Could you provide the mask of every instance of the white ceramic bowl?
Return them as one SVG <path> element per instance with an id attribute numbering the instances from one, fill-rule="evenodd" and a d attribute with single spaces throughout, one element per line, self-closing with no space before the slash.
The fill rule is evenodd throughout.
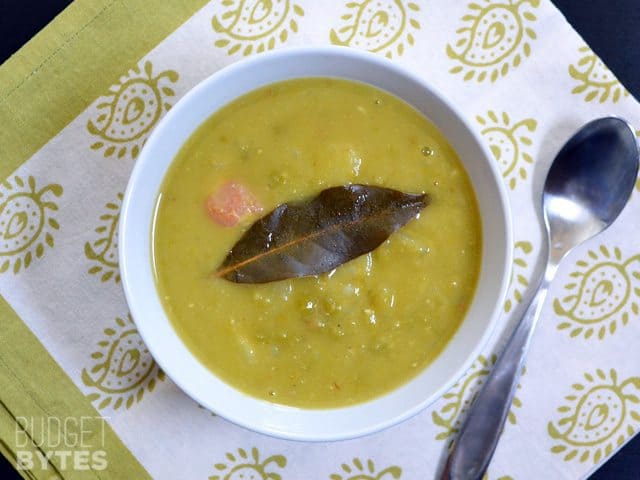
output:
<path id="1" fill-rule="evenodd" d="M 253 57 L 223 69 L 205 80 L 184 96 L 168 113 L 152 133 L 136 162 L 123 202 L 120 227 L 120 267 L 126 298 L 140 334 L 159 365 L 174 382 L 198 403 L 231 421 L 254 430 L 279 437 L 300 440 L 332 440 L 350 438 L 370 433 L 397 423 L 413 415 L 436 400 L 459 379 L 470 366 L 491 334 L 502 306 L 509 279 L 512 239 L 507 195 L 495 163 L 481 141 L 454 106 L 431 87 L 426 81 L 378 56 L 342 47 L 316 47 L 282 50 Z M 419 110 L 438 127 L 457 152 L 472 180 L 481 211 L 483 235 L 482 266 L 476 295 L 463 322 L 442 353 L 416 378 L 388 394 L 365 403 L 338 409 L 304 409 L 273 404 L 247 395 L 224 383 L 194 357 L 175 332 L 162 307 L 153 279 L 151 231 L 157 195 L 166 170 L 183 144 L 202 122 L 223 106 L 238 97 L 263 85 L 287 79 L 312 76 L 338 77 L 367 83 L 396 95 Z"/>

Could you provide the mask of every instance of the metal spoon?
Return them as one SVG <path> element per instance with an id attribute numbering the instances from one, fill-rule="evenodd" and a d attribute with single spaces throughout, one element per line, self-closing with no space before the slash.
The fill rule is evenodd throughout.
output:
<path id="1" fill-rule="evenodd" d="M 445 480 L 480 480 L 489 465 L 511 405 L 527 351 L 549 287 L 560 262 L 571 249 L 604 230 L 615 221 L 630 197 L 637 177 L 639 152 L 634 132 L 628 123 L 616 117 L 608 117 L 589 122 L 568 141 L 557 155 L 547 175 L 543 192 L 542 204 L 547 235 L 547 264 L 543 277 L 539 279 L 536 293 L 479 394 L 462 426 L 441 478 Z"/>

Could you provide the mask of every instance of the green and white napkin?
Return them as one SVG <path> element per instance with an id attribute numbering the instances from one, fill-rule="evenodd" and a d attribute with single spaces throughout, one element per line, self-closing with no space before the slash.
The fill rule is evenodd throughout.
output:
<path id="1" fill-rule="evenodd" d="M 0 449 L 15 462 L 20 461 L 26 478 L 283 479 L 380 480 L 433 478 L 455 435 L 461 417 L 492 367 L 496 354 L 522 310 L 522 299 L 540 262 L 542 232 L 538 209 L 541 186 L 550 161 L 569 135 L 592 118 L 615 113 L 640 126 L 640 107 L 548 0 L 483 0 L 467 1 L 423 0 L 180 0 L 79 0 L 0 68 L 0 397 Z M 379 433 L 350 441 L 308 444 L 278 440 L 242 429 L 199 407 L 162 374 L 142 342 L 127 309 L 118 274 L 117 223 L 127 179 L 146 138 L 168 109 L 195 84 L 230 63 L 273 49 L 330 43 L 370 50 L 416 72 L 454 101 L 489 145 L 508 188 L 514 218 L 515 256 L 511 284 L 497 333 L 469 372 L 440 400 L 410 420 Z M 631 234 L 640 227 L 640 193 L 635 191 L 629 205 L 610 231 L 576 250 L 563 264 L 550 293 L 505 430 L 487 476 L 488 480 L 569 479 L 585 478 L 640 429 L 640 348 L 640 246 Z"/>

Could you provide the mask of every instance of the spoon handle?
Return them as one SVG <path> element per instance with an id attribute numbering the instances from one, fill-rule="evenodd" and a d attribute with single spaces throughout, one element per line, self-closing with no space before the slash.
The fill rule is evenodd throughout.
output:
<path id="1" fill-rule="evenodd" d="M 546 296 L 550 282 L 554 275 L 557 267 L 554 263 L 548 263 L 543 279 L 539 283 L 537 290 L 527 309 L 477 396 L 461 428 L 454 446 L 447 461 L 441 480 L 480 480 L 485 472 L 493 455 L 510 408 L 517 386 L 531 338 Z"/>

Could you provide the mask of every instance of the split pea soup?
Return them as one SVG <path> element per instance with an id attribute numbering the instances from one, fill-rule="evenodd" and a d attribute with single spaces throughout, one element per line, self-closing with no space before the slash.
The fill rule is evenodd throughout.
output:
<path id="1" fill-rule="evenodd" d="M 460 160 L 437 128 L 406 102 L 368 85 L 339 79 L 307 78 L 272 84 L 242 96 L 210 116 L 187 141 L 171 165 L 161 187 L 152 234 L 155 280 L 164 308 L 176 332 L 198 360 L 228 384 L 255 397 L 282 404 L 310 408 L 340 407 L 373 399 L 409 381 L 429 365 L 456 332 L 473 297 L 480 269 L 482 227 L 474 191 Z M 328 188 L 350 184 L 381 186 L 408 193 L 428 193 L 432 202 L 416 217 L 372 251 L 321 275 L 257 284 L 238 284 L 213 274 L 235 244 L 256 220 L 283 203 L 309 200 Z"/>

